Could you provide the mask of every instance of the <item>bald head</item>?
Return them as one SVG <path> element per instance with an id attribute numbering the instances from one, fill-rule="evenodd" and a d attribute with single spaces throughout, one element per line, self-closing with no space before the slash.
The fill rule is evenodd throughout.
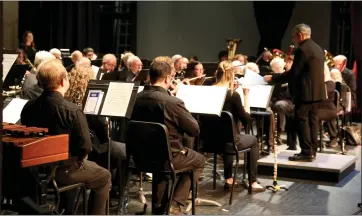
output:
<path id="1" fill-rule="evenodd" d="M 79 59 L 83 57 L 82 53 L 78 50 L 77 50 L 73 52 L 72 51 L 71 58 L 72 62 L 75 64 Z"/>
<path id="2" fill-rule="evenodd" d="M 107 54 L 103 56 L 102 63 L 102 68 L 107 71 L 113 71 L 115 67 L 117 64 L 117 60 L 114 54 Z"/>
<path id="3" fill-rule="evenodd" d="M 59 91 L 63 96 L 68 89 L 69 87 L 69 81 L 67 77 L 67 72 L 60 60 L 54 59 L 56 60 L 52 60 L 42 63 L 39 67 L 39 69 L 37 74 L 37 78 L 40 84 L 43 88 L 44 90 L 53 91 Z"/>
<path id="4" fill-rule="evenodd" d="M 77 63 L 75 63 L 77 67 L 80 66 L 92 67 L 91 66 L 91 62 L 88 58 L 84 57 L 82 57 L 77 61 L 75 62 Z"/>
<path id="5" fill-rule="evenodd" d="M 335 65 L 333 66 L 343 73 L 344 69 L 345 70 L 347 62 L 347 57 L 343 55 L 338 55 L 334 57 L 333 60 Z"/>

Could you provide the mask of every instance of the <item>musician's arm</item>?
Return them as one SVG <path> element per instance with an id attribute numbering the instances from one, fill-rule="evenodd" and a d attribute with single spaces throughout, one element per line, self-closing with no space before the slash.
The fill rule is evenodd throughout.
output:
<path id="1" fill-rule="evenodd" d="M 250 117 L 249 113 L 246 112 L 242 103 L 241 98 L 238 92 L 234 92 L 232 96 L 232 99 L 234 108 L 238 113 L 236 114 L 238 114 L 237 118 L 241 121 L 244 126 L 248 125 L 250 121 Z"/>
<path id="2" fill-rule="evenodd" d="M 294 54 L 294 60 L 292 66 L 290 70 L 283 73 L 278 74 L 274 74 L 272 77 L 272 82 L 277 83 L 285 83 L 294 78 L 298 76 L 302 68 L 306 61 L 306 59 L 305 55 L 302 51 L 301 49 L 297 49 Z"/>
<path id="3" fill-rule="evenodd" d="M 196 120 L 186 108 L 183 101 L 179 101 L 176 105 L 174 114 L 175 120 L 179 128 L 183 131 L 189 136 L 194 137 L 198 135 L 199 135 L 200 131 L 199 125 L 197 121 Z"/>
<path id="4" fill-rule="evenodd" d="M 74 123 L 71 134 L 72 136 L 71 140 L 73 140 L 77 143 L 70 143 L 73 145 L 79 145 L 77 146 L 73 146 L 73 148 L 78 149 L 75 151 L 80 158 L 80 159 L 84 159 L 87 155 L 87 154 L 91 152 L 92 146 L 91 140 L 90 138 L 88 124 L 85 116 L 81 110 L 77 110 L 74 117 Z M 71 150 L 72 146 L 70 146 Z M 78 153 L 77 150 L 79 151 Z"/>

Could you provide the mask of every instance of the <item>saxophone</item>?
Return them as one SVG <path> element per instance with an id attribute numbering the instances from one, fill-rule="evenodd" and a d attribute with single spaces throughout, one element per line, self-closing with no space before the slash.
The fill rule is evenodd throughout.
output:
<path id="1" fill-rule="evenodd" d="M 227 42 L 228 54 L 228 61 L 232 61 L 233 58 L 237 49 L 238 44 L 242 41 L 239 39 L 227 39 L 226 44 Z"/>

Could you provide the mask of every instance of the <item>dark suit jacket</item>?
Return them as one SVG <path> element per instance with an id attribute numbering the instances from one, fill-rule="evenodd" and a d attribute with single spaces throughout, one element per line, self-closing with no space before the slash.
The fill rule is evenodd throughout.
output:
<path id="1" fill-rule="evenodd" d="M 137 75 L 135 75 L 130 71 L 126 68 L 120 71 L 116 71 L 110 72 L 104 75 L 103 74 L 102 80 L 106 80 L 121 81 L 132 81 L 132 79 Z"/>
<path id="2" fill-rule="evenodd" d="M 324 52 L 322 48 L 311 39 L 307 39 L 301 43 L 298 49 L 296 49 L 294 56 L 294 61 L 291 69 L 288 71 L 281 74 L 274 74 L 272 77 L 272 81 L 276 83 L 284 83 L 288 82 L 289 90 L 294 99 L 294 103 L 305 103 L 316 102 L 321 101 L 326 99 L 326 93 L 324 81 Z"/>
<path id="3" fill-rule="evenodd" d="M 352 105 L 356 104 L 357 103 L 356 92 L 356 79 L 353 73 L 350 69 L 347 68 L 346 67 L 342 73 L 342 76 L 343 80 L 347 85 L 350 88 L 352 100 Z"/>

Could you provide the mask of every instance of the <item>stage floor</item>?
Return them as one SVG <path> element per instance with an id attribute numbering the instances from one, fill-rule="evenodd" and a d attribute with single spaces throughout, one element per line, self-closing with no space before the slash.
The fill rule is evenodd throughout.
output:
<path id="1" fill-rule="evenodd" d="M 249 195 L 245 189 L 239 186 L 234 193 L 233 205 L 229 206 L 228 203 L 230 193 L 223 190 L 223 181 L 218 179 L 216 190 L 212 189 L 211 165 L 205 168 L 205 177 L 199 184 L 199 197 L 216 201 L 220 203 L 223 207 L 205 206 L 198 206 L 195 213 L 201 215 L 227 215 L 231 214 L 236 215 L 329 215 L 350 215 L 358 210 L 357 203 L 361 202 L 361 146 L 357 147 L 347 147 L 348 155 L 356 156 L 356 165 L 355 170 L 338 183 L 295 179 L 282 177 L 278 179 L 279 185 L 284 185 L 288 187 L 289 191 L 280 191 L 274 194 L 270 191 Z M 142 205 L 137 198 L 135 193 L 131 192 L 131 201 L 128 207 L 128 214 L 134 214 L 142 210 Z M 258 179 L 264 187 L 273 183 L 271 174 L 269 175 L 258 175 Z M 151 197 L 147 195 L 148 207 L 147 212 L 150 213 Z M 335 154 L 337 151 L 330 149 L 325 149 L 326 154 Z M 144 190 L 150 191 L 150 184 L 146 182 Z M 286 145 L 278 146 L 279 151 L 285 151 Z M 222 163 L 218 163 L 218 170 L 222 170 Z M 135 186 L 130 190 L 135 192 L 139 189 Z M 239 180 L 243 169 L 239 169 Z M 116 213 L 116 209 L 114 206 L 111 212 Z M 331 159 L 336 157 L 327 155 L 326 157 Z"/>

